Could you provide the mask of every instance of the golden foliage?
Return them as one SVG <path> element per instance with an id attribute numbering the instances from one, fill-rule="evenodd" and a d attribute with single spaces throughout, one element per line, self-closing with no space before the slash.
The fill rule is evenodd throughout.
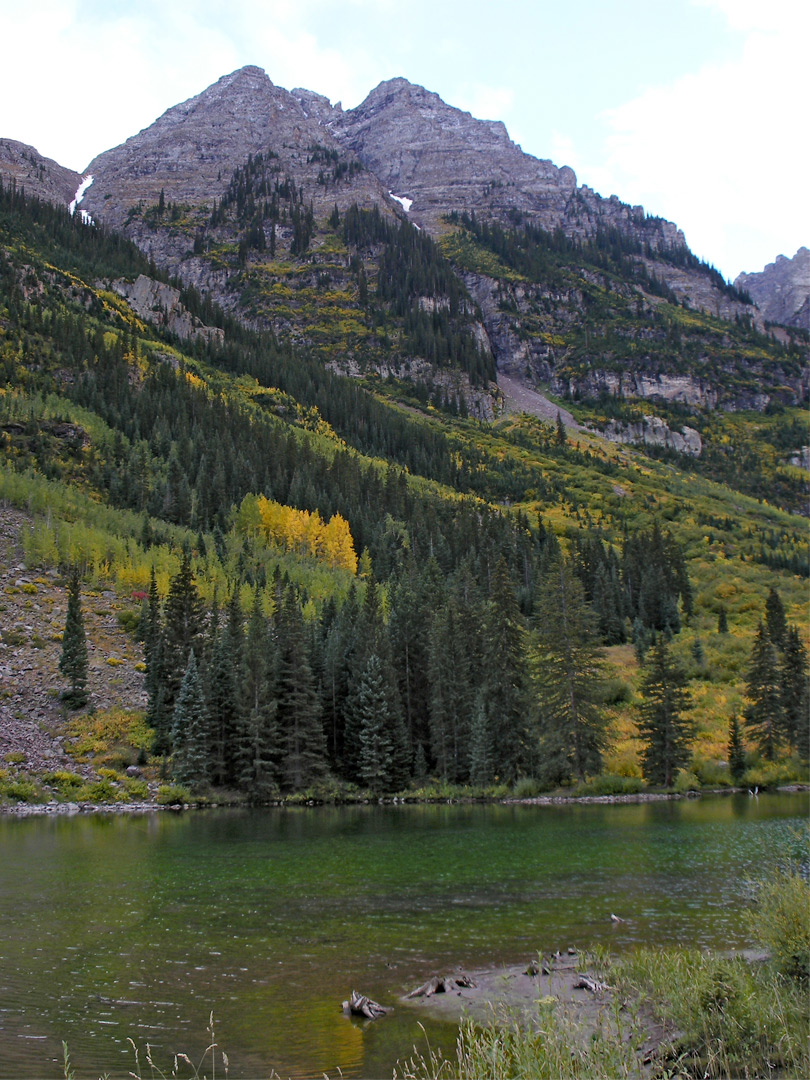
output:
<path id="1" fill-rule="evenodd" d="M 261 495 L 246 495 L 237 512 L 235 522 L 236 529 L 244 534 L 263 537 L 267 545 L 275 545 L 303 557 L 314 558 L 336 569 L 345 569 L 354 574 L 357 570 L 357 557 L 348 523 L 339 513 L 334 515 L 325 523 L 317 510 L 311 513 L 274 502 Z"/>

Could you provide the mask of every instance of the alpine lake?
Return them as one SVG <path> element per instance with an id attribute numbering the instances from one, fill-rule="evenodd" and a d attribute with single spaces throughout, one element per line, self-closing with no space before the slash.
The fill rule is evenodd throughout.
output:
<path id="1" fill-rule="evenodd" d="M 216 1043 L 229 1055 L 228 1077 L 391 1077 L 396 1061 L 429 1044 L 452 1055 L 457 1028 L 444 1022 L 426 1023 L 398 999 L 432 975 L 529 962 L 540 951 L 602 945 L 617 953 L 641 944 L 695 946 L 723 950 L 749 946 L 742 914 L 750 900 L 750 883 L 766 874 L 774 857 L 809 816 L 807 793 L 722 796 L 638 804 L 488 805 L 410 805 L 276 809 L 0 817 L 0 1078 L 63 1077 L 63 1039 L 76 1078 L 124 1077 L 137 1069 L 130 1038 L 139 1049 L 141 1075 L 150 1075 L 145 1059 L 147 1042 L 157 1065 L 170 1076 L 175 1052 L 183 1051 L 197 1064 L 210 1040 L 208 1017 L 214 1013 Z M 394 1010 L 374 1023 L 348 1018 L 340 1008 L 353 988 Z M 215 1074 L 225 1076 L 219 1056 Z"/>

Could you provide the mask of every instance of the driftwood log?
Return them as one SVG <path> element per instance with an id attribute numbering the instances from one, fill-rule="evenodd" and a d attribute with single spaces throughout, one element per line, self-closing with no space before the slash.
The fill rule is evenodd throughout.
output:
<path id="1" fill-rule="evenodd" d="M 460 973 L 455 976 L 433 976 L 419 987 L 408 994 L 408 998 L 429 997 L 439 993 L 448 993 L 457 988 L 474 988 L 477 984 L 468 974 Z"/>
<path id="2" fill-rule="evenodd" d="M 349 1000 L 342 1003 L 343 1011 L 348 1014 L 361 1016 L 368 1019 L 377 1019 L 387 1014 L 390 1010 L 367 997 L 353 990 Z"/>
<path id="3" fill-rule="evenodd" d="M 573 985 L 573 989 L 585 989 L 592 993 L 598 993 L 610 989 L 607 985 L 584 975 L 580 975 L 577 980 Z"/>

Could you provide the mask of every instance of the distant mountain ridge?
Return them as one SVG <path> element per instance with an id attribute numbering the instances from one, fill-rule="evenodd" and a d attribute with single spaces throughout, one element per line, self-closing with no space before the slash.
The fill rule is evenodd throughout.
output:
<path id="1" fill-rule="evenodd" d="M 780 255 L 759 273 L 741 273 L 734 282 L 737 287 L 748 292 L 767 320 L 785 325 L 799 327 L 810 331 L 810 250 L 806 247 L 800 247 L 793 258 Z"/>
<path id="2" fill-rule="evenodd" d="M 68 205 L 73 199 L 81 182 L 81 175 L 60 165 L 53 160 L 42 156 L 34 147 L 15 140 L 0 138 L 0 176 L 5 184 L 14 184 L 29 194 L 57 204 Z"/>
<path id="3" fill-rule="evenodd" d="M 762 315 L 738 289 L 692 255 L 678 226 L 578 184 L 573 170 L 525 154 L 500 122 L 478 120 L 402 77 L 384 81 L 357 108 L 346 111 L 310 90 L 277 88 L 261 67 L 247 66 L 223 77 L 196 96 L 169 109 L 149 127 L 93 159 L 84 175 L 93 177 L 80 205 L 97 222 L 125 233 L 161 268 L 209 296 L 249 326 L 269 328 L 280 338 L 308 348 L 335 369 L 350 375 L 374 374 L 423 383 L 485 418 L 497 411 L 496 370 L 563 396 L 640 398 L 710 409 L 764 409 L 770 402 L 797 403 L 808 395 L 807 349 L 784 334 L 772 350 Z M 64 203 L 74 196 L 80 176 L 31 157 L 28 168 L 45 198 Z M 0 160 L 0 176 L 17 180 L 8 151 Z M 426 239 L 415 242 L 406 222 L 419 228 Z"/>

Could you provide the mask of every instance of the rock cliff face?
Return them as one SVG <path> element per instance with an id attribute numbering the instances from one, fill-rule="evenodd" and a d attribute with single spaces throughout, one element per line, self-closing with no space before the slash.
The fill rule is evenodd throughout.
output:
<path id="1" fill-rule="evenodd" d="M 342 209 L 355 202 L 362 207 L 393 205 L 374 176 L 360 166 L 352 152 L 336 143 L 326 128 L 287 91 L 274 85 L 261 68 L 249 66 L 224 77 L 199 95 L 168 110 L 150 126 L 120 145 L 96 157 L 85 170 L 95 178 L 81 205 L 97 219 L 125 231 L 139 242 L 147 237 L 129 212 L 140 203 L 145 206 L 157 204 L 162 190 L 166 201 L 191 207 L 211 207 L 224 192 L 235 169 L 243 165 L 251 155 L 272 152 L 277 158 L 279 173 L 303 189 L 303 202 L 312 203 L 316 217 L 328 215 L 336 202 Z M 318 183 L 318 158 L 346 166 L 340 184 Z"/>
<path id="2" fill-rule="evenodd" d="M 780 254 L 774 263 L 768 264 L 761 273 L 741 273 L 735 281 L 737 287 L 748 292 L 765 318 L 769 321 L 810 330 L 810 249 L 801 246 L 792 259 Z"/>
<path id="3" fill-rule="evenodd" d="M 180 294 L 177 289 L 143 275 L 139 275 L 133 283 L 122 280 L 112 282 L 112 289 L 125 299 L 139 316 L 167 329 L 185 339 L 224 340 L 224 332 L 216 327 L 207 327 L 187 310 L 180 301 Z"/>
<path id="4" fill-rule="evenodd" d="M 17 188 L 24 188 L 26 194 L 67 206 L 74 198 L 82 180 L 79 174 L 58 164 L 53 160 L 42 156 L 34 147 L 10 139 L 0 139 L 0 177 L 5 185 L 16 184 Z"/>
<path id="5" fill-rule="evenodd" d="M 683 426 L 680 431 L 674 430 L 660 417 L 653 415 L 645 415 L 640 422 L 626 423 L 610 420 L 601 434 L 610 440 L 619 443 L 642 444 L 666 448 L 694 457 L 700 456 L 702 449 L 702 440 L 699 432 L 689 426 Z"/>
<path id="6" fill-rule="evenodd" d="M 234 72 L 166 113 L 125 143 L 94 158 L 85 172 L 93 177 L 80 205 L 99 223 L 121 230 L 158 264 L 202 291 L 252 327 L 272 329 L 279 338 L 315 351 L 329 366 L 353 375 L 369 371 L 429 383 L 479 416 L 492 415 L 495 369 L 530 386 L 544 382 L 557 394 L 588 397 L 610 394 L 723 409 L 764 408 L 772 400 L 795 402 L 807 398 L 807 370 L 786 329 L 775 332 L 784 351 L 776 360 L 756 334 L 767 318 L 806 326 L 810 320 L 810 251 L 737 281 L 754 294 L 762 278 L 776 308 L 761 300 L 762 315 L 691 255 L 677 226 L 577 184 L 573 170 L 525 154 L 501 123 L 478 120 L 402 77 L 383 82 L 356 108 L 346 111 L 311 90 L 277 88 L 261 68 L 250 66 Z M 20 144 L 0 140 L 0 176 L 65 205 L 73 199 L 82 178 Z M 564 256 L 552 246 L 538 264 L 516 263 L 508 269 L 480 235 L 476 255 L 465 262 L 463 247 L 474 219 L 446 220 L 453 212 L 514 230 L 533 225 L 545 230 L 510 234 L 567 244 Z M 146 278 L 116 285 L 137 311 L 185 336 L 211 336 L 182 310 L 176 293 Z M 406 220 L 439 239 L 452 265 L 410 268 L 405 307 L 384 285 L 407 261 L 413 233 Z M 344 232 L 344 214 L 352 206 L 379 211 L 383 222 Z M 461 376 L 459 341 L 473 337 L 482 359 Z M 433 321 L 406 333 L 404 320 L 408 305 Z M 691 317 L 698 310 L 748 331 L 726 331 Z M 453 272 L 464 284 L 448 323 Z M 441 350 L 449 341 L 453 362 Z"/>
<path id="7" fill-rule="evenodd" d="M 463 210 L 506 223 L 529 221 L 551 231 L 559 226 L 572 235 L 592 236 L 599 226 L 613 226 L 643 238 L 655 246 L 684 243 L 678 227 L 659 219 L 647 219 L 642 208 L 624 205 L 615 197 L 604 200 L 587 187 L 578 187 L 573 170 L 527 154 L 511 140 L 502 122 L 477 120 L 468 113 L 446 104 L 439 96 L 401 77 L 380 83 L 357 108 L 345 112 L 337 107 L 329 113 L 318 103 L 318 116 L 340 142 L 350 147 L 390 192 L 413 201 L 408 213 L 416 223 L 434 233 L 442 231 L 444 214 Z"/>

